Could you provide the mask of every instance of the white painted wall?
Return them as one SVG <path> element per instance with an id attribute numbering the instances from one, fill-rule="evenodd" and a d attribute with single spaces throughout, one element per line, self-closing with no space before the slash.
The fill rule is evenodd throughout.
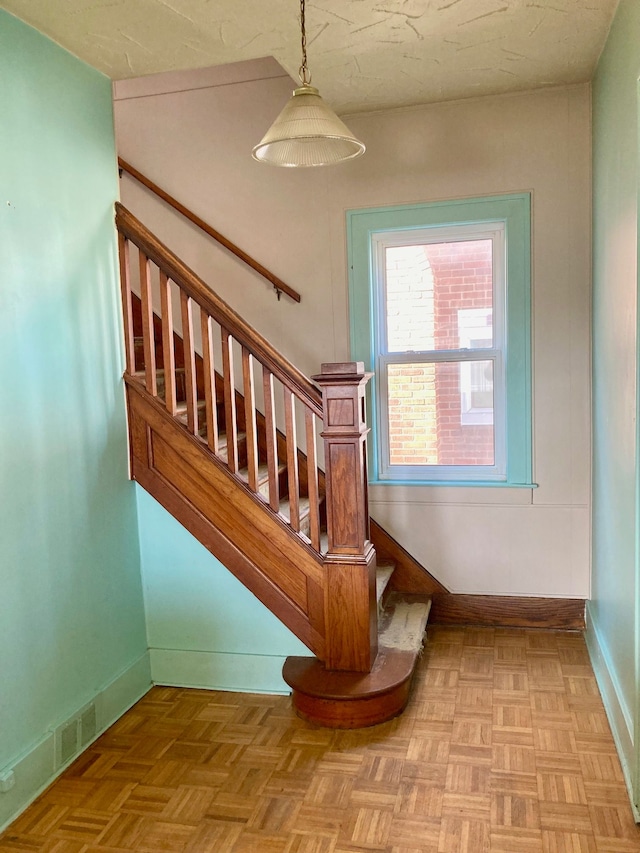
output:
<path id="1" fill-rule="evenodd" d="M 378 486 L 371 489 L 371 513 L 453 592 L 576 597 L 589 596 L 590 370 L 590 88 L 586 85 L 349 117 L 348 124 L 367 145 L 367 155 L 352 163 L 321 170 L 280 170 L 253 162 L 250 152 L 290 94 L 291 82 L 272 61 L 115 84 L 115 114 L 120 154 L 303 294 L 300 306 L 284 297 L 279 304 L 267 285 L 124 177 L 121 198 L 231 304 L 307 374 L 317 373 L 322 362 L 349 359 L 345 211 L 354 208 L 526 191 L 533 192 L 533 270 L 534 470 L 535 490 L 480 488 Z"/>

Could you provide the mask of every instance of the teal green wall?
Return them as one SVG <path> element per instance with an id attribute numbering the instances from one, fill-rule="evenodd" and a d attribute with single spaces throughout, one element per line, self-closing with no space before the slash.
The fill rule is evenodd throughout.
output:
<path id="1" fill-rule="evenodd" d="M 2 493 L 0 536 L 0 771 L 17 763 L 17 786 L 29 798 L 46 779 L 22 779 L 19 762 L 40 744 L 51 726 L 69 717 L 146 655 L 134 485 L 128 481 L 113 205 L 117 190 L 110 81 L 4 11 L 0 11 L 0 261 L 0 486 Z M 19 804 L 9 794 L 0 794 L 0 827 Z"/>
<path id="2" fill-rule="evenodd" d="M 640 5 L 634 0 L 621 1 L 593 83 L 593 127 L 594 269 L 593 311 L 593 549 L 592 600 L 588 607 L 590 647 L 629 782 L 635 776 L 638 687 L 636 671 L 637 641 L 637 535 L 638 531 L 636 414 L 637 408 L 637 268 L 638 150 L 639 146 L 637 81 L 640 74 Z"/>
<path id="3" fill-rule="evenodd" d="M 290 692 L 281 677 L 282 664 L 287 655 L 310 655 L 308 649 L 226 569 L 143 489 L 138 488 L 138 517 L 148 636 L 153 680 L 157 683 L 231 690 L 245 690 L 253 692 Z"/>

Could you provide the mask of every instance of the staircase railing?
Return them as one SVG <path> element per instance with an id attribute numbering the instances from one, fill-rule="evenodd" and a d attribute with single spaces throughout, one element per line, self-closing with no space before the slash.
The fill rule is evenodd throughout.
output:
<path id="1" fill-rule="evenodd" d="M 323 392 L 223 301 L 120 203 L 116 205 L 116 222 L 119 238 L 127 381 L 137 383 L 174 418 L 178 419 L 203 448 L 261 503 L 263 509 L 291 530 L 301 547 L 310 548 L 321 566 L 323 594 L 324 658 L 327 669 L 370 671 L 377 652 L 377 623 L 375 585 L 375 551 L 369 539 L 364 406 L 364 390 L 368 377 L 361 363 L 325 364 L 316 379 Z M 142 314 L 142 342 L 135 340 L 132 304 L 134 281 L 139 286 Z M 317 419 L 322 419 L 325 473 L 319 467 L 316 443 Z M 176 368 L 176 328 L 180 328 L 184 368 Z M 323 499 L 326 499 L 326 542 L 321 534 Z M 154 329 L 158 311 L 161 325 L 160 341 Z M 132 256 L 132 245 L 137 253 L 137 264 Z"/>
<path id="2" fill-rule="evenodd" d="M 126 161 L 119 157 L 118 164 L 121 171 L 125 172 L 148 189 L 167 204 L 195 225 L 210 237 L 249 266 L 272 284 L 278 298 L 284 293 L 298 303 L 302 300 L 300 294 L 294 289 L 239 247 L 150 179 Z"/>

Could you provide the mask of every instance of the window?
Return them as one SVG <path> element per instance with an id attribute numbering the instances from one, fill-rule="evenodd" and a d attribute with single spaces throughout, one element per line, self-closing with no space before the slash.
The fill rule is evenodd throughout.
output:
<path id="1" fill-rule="evenodd" d="M 352 212 L 348 213 L 352 358 L 362 361 L 375 373 L 370 401 L 373 418 L 370 465 L 374 481 L 473 483 L 531 485 L 530 419 L 529 196 L 521 195 Z"/>

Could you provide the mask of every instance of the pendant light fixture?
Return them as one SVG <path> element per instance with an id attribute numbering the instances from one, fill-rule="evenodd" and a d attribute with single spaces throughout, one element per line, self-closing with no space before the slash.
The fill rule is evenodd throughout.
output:
<path id="1" fill-rule="evenodd" d="M 311 76 L 307 64 L 305 20 L 305 0 L 300 0 L 300 12 L 302 55 L 302 64 L 299 70 L 301 86 L 295 89 L 292 96 L 258 145 L 253 148 L 252 155 L 258 161 L 284 167 L 304 167 L 328 165 L 351 159 L 363 154 L 366 147 L 349 130 L 333 111 L 325 104 L 316 88 L 311 85 Z"/>

